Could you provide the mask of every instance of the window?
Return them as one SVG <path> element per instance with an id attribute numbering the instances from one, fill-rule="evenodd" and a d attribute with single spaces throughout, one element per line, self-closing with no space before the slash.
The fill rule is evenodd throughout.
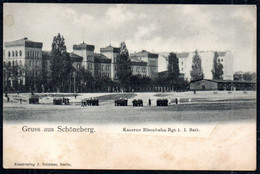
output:
<path id="1" fill-rule="evenodd" d="M 181 68 L 181 71 L 183 71 L 183 68 Z"/>
<path id="2" fill-rule="evenodd" d="M 18 61 L 16 59 L 15 63 L 16 67 L 18 65 Z"/>
<path id="3" fill-rule="evenodd" d="M 37 77 L 37 69 L 35 72 L 35 76 Z"/>
<path id="4" fill-rule="evenodd" d="M 13 60 L 12 63 L 13 67 L 15 63 Z"/>
<path id="5" fill-rule="evenodd" d="M 15 51 L 15 55 L 17 58 L 18 54 L 18 51 Z"/>
<path id="6" fill-rule="evenodd" d="M 14 57 L 14 51 L 12 51 L 12 57 Z"/>
<path id="7" fill-rule="evenodd" d="M 218 62 L 220 62 L 220 59 L 218 59 Z"/>
<path id="8" fill-rule="evenodd" d="M 22 51 L 20 49 L 19 54 L 21 57 L 22 55 Z"/>
<path id="9" fill-rule="evenodd" d="M 36 67 L 37 65 L 37 60 L 36 62 Z"/>
<path id="10" fill-rule="evenodd" d="M 183 65 L 183 62 L 180 63 Z"/>
<path id="11" fill-rule="evenodd" d="M 11 55 L 11 52 L 9 50 L 8 52 L 8 57 L 12 56 Z"/>
<path id="12" fill-rule="evenodd" d="M 146 70 L 144 66 L 142 69 L 143 74 L 144 72 L 145 74 L 145 70 Z"/>
<path id="13" fill-rule="evenodd" d="M 223 62 L 223 59 L 221 59 L 221 62 Z"/>

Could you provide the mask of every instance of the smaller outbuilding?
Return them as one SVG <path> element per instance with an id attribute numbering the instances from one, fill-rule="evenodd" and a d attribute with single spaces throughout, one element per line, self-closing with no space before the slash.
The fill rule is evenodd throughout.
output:
<path id="1" fill-rule="evenodd" d="M 200 80 L 191 81 L 190 84 L 190 90 L 256 90 L 256 82 L 252 81 L 244 81 L 226 80 L 216 80 L 204 79 L 202 79 Z"/>

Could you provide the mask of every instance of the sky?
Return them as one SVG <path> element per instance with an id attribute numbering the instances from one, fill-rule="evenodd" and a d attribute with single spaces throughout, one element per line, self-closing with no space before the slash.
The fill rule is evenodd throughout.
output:
<path id="1" fill-rule="evenodd" d="M 95 52 L 100 52 L 100 48 L 108 46 L 111 42 L 112 46 L 119 47 L 120 42 L 124 41 L 130 53 L 146 50 L 152 52 L 169 52 L 204 51 L 224 51 L 228 50 L 232 51 L 234 62 L 234 72 L 239 71 L 256 71 L 256 6 L 234 5 L 171 5 L 117 4 L 34 4 L 30 3 L 16 4 L 4 4 L 4 42 L 17 40 L 26 37 L 30 40 L 43 42 L 43 50 L 51 50 L 51 44 L 54 36 L 59 33 L 64 36 L 67 51 L 71 52 L 74 44 L 79 44 L 83 42 L 95 45 Z"/>

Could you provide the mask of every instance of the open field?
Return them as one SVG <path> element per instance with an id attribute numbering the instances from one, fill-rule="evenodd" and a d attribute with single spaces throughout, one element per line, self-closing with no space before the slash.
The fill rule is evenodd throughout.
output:
<path id="1" fill-rule="evenodd" d="M 4 96 L 4 105 L 3 113 L 4 122 L 16 122 L 20 123 L 33 122 L 69 123 L 84 123 L 107 124 L 130 124 L 169 123 L 180 123 L 184 122 L 207 123 L 226 122 L 246 120 L 256 120 L 256 93 L 251 91 L 246 93 L 242 91 L 238 91 L 230 93 L 226 91 L 222 91 L 215 94 L 211 91 L 207 92 L 197 92 L 197 94 L 193 94 L 192 92 L 176 93 L 113 93 L 97 93 L 79 94 L 75 100 L 73 94 L 40 94 L 40 104 L 36 105 L 29 105 L 28 100 L 29 94 L 9 94 L 11 100 L 8 104 Z M 156 100 L 158 98 L 168 98 L 169 101 L 173 101 L 177 98 L 180 98 L 181 103 L 177 105 L 172 103 L 169 107 L 159 107 L 155 106 Z M 89 97 L 97 97 L 100 101 L 100 106 L 94 106 L 80 107 L 80 101 L 84 98 L 88 98 Z M 67 106 L 63 105 L 52 105 L 52 99 L 55 97 L 61 97 L 65 96 L 70 98 L 71 105 Z M 130 106 L 114 106 L 114 100 L 120 97 L 125 97 L 129 99 L 128 104 Z M 132 107 L 132 100 L 136 98 L 144 99 L 144 107 Z M 152 98 L 152 106 L 148 106 L 148 98 Z M 19 105 L 19 97 L 23 99 L 23 103 Z M 187 101 L 191 98 L 191 102 Z"/>

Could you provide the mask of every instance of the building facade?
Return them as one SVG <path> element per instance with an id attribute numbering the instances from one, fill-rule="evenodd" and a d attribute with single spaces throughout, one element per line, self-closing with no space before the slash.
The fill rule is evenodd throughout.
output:
<path id="1" fill-rule="evenodd" d="M 190 90 L 256 90 L 256 82 L 250 81 L 246 81 L 228 80 L 218 80 L 202 79 L 204 80 L 200 80 L 192 81 L 190 83 Z"/>
<path id="2" fill-rule="evenodd" d="M 145 50 L 141 50 L 143 51 L 131 54 L 130 55 L 131 62 L 140 62 L 140 67 L 142 70 L 134 72 L 135 74 L 139 74 L 139 71 L 141 75 L 144 75 L 145 72 L 146 74 L 145 76 L 152 78 L 156 78 L 158 75 L 158 54 L 149 52 Z M 138 65 L 137 67 L 133 67 L 133 69 L 139 69 Z M 146 64 L 146 68 L 144 67 Z"/>
<path id="3" fill-rule="evenodd" d="M 233 56 L 231 51 L 219 51 L 218 54 L 218 62 L 220 62 L 223 66 L 223 79 L 226 80 L 233 80 Z M 179 68 L 180 72 L 183 76 L 189 80 L 190 80 L 191 76 L 190 77 L 190 72 L 192 68 L 192 61 L 193 57 L 195 54 L 195 52 L 183 52 L 181 53 L 177 53 L 177 56 L 179 60 Z M 213 61 L 215 53 L 215 51 L 199 51 L 198 53 L 201 58 L 201 61 L 205 80 L 206 79 L 213 79 L 213 76 L 211 71 L 213 67 Z M 166 53 L 159 53 L 159 57 L 161 66 L 160 73 L 161 71 L 165 71 L 167 70 L 168 62 L 168 57 L 169 53 L 164 52 Z"/>
<path id="4" fill-rule="evenodd" d="M 33 83 L 32 85 L 36 88 L 40 85 L 38 81 L 39 77 L 41 77 L 42 71 L 42 49 L 43 43 L 39 42 L 32 41 L 27 38 L 22 39 L 10 42 L 6 42 L 4 43 L 5 49 L 4 54 L 4 60 L 3 58 L 4 63 L 13 66 L 11 67 L 16 67 L 18 71 L 18 79 L 15 79 L 11 78 L 6 81 L 10 81 L 10 86 L 11 86 L 15 85 L 12 83 L 17 83 L 21 85 L 24 85 L 29 83 Z"/>

